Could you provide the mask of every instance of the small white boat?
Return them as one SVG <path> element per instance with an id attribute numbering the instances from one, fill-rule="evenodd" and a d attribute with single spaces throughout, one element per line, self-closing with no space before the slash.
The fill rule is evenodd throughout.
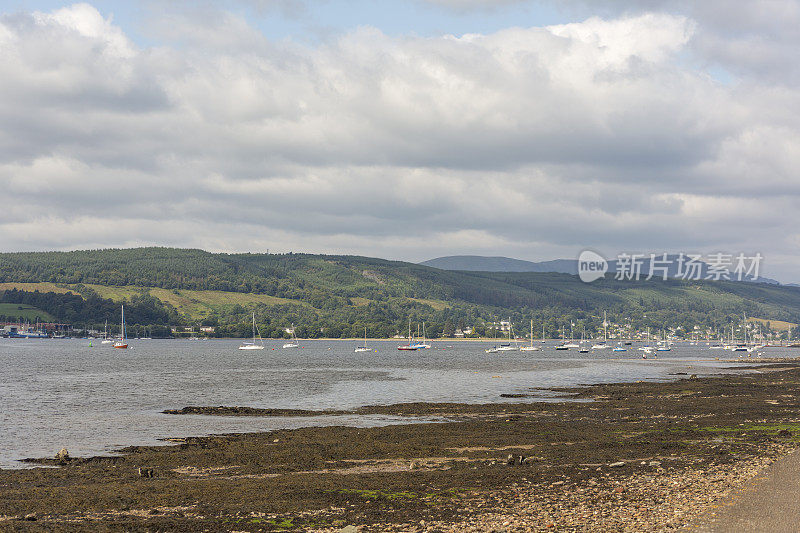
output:
<path id="1" fill-rule="evenodd" d="M 497 352 L 504 351 L 502 352 L 509 351 L 518 351 L 518 347 L 514 339 L 513 332 L 513 327 L 511 324 L 511 320 L 509 316 L 509 320 L 508 343 L 503 343 L 497 347 Z M 511 345 L 512 341 L 516 344 Z"/>
<path id="2" fill-rule="evenodd" d="M 537 351 L 540 349 L 539 348 L 533 345 L 533 320 L 531 320 L 530 341 L 530 345 L 528 346 L 522 346 L 518 349 L 521 351 Z"/>
<path id="3" fill-rule="evenodd" d="M 489 348 L 485 350 L 485 353 L 496 353 L 499 351 L 497 347 L 495 346 L 496 347 Z"/>
<path id="4" fill-rule="evenodd" d="M 240 350 L 264 350 L 263 340 L 260 335 L 260 333 L 258 334 L 259 344 L 256 343 L 256 334 L 255 313 L 253 312 L 252 322 L 253 334 L 253 338 L 252 342 L 244 342 L 237 348 Z"/>
<path id="5" fill-rule="evenodd" d="M 657 346 L 656 351 L 662 351 L 660 352 L 671 351 L 671 348 L 672 349 L 669 343 L 665 341 L 660 341 Z"/>
<path id="6" fill-rule="evenodd" d="M 103 339 L 100 344 L 110 344 L 114 341 L 108 338 L 107 329 L 107 325 L 108 321 L 106 320 L 105 322 Z"/>
<path id="7" fill-rule="evenodd" d="M 612 351 L 617 352 L 623 352 L 627 351 L 627 349 L 621 346 L 617 346 L 613 348 Z"/>
<path id="8" fill-rule="evenodd" d="M 299 344 L 297 343 L 297 339 L 295 333 L 295 328 L 293 324 L 293 322 L 291 326 L 292 332 L 292 341 L 288 342 L 283 345 L 283 348 L 299 348 Z"/>
<path id="9" fill-rule="evenodd" d="M 604 321 L 603 319 L 604 337 L 603 342 L 599 342 L 592 345 L 592 350 L 601 350 L 611 348 L 607 344 L 607 318 L 606 311 L 604 311 Z"/>
<path id="10" fill-rule="evenodd" d="M 398 350 L 403 351 L 415 351 L 419 348 L 413 343 L 413 338 L 411 335 L 410 322 L 409 318 L 408 331 L 408 337 L 409 341 L 407 345 L 402 345 L 397 347 Z"/>
<path id="11" fill-rule="evenodd" d="M 411 345 L 417 349 L 426 349 L 431 347 L 431 344 L 427 343 L 425 337 L 425 324 L 423 321 L 422 330 L 422 341 L 417 341 Z M 418 326 L 418 336 L 419 334 L 419 324 Z"/>
<path id="12" fill-rule="evenodd" d="M 114 343 L 112 348 L 121 349 L 128 349 L 128 343 L 126 342 L 125 333 L 124 308 L 123 304 L 121 307 L 121 335 L 120 340 Z"/>
<path id="13" fill-rule="evenodd" d="M 366 338 L 367 338 L 366 333 L 367 328 L 365 326 L 364 331 L 364 345 L 355 348 L 354 352 L 367 352 L 371 351 L 371 349 L 367 347 Z"/>

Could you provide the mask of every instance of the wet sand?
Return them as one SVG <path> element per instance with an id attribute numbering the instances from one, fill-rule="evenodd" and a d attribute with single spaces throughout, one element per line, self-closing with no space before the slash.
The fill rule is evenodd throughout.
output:
<path id="1" fill-rule="evenodd" d="M 176 438 L 171 446 L 125 448 L 121 456 L 33 461 L 59 467 L 0 471 L 0 529 L 43 531 L 306 531 L 336 531 L 352 525 L 363 531 L 660 531 L 692 525 L 768 464 L 792 451 L 800 441 L 800 361 L 753 366 L 752 373 L 685 379 L 669 383 L 635 383 L 592 386 L 558 391 L 580 401 L 484 404 L 407 404 L 361 408 L 356 413 L 446 417 L 447 422 L 367 428 L 330 427 L 182 439 Z M 222 406 L 189 408 L 191 414 L 256 416 L 285 415 L 284 411 Z"/>

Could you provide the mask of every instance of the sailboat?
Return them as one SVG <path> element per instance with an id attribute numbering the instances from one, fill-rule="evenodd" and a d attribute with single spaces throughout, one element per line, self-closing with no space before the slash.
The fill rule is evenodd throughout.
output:
<path id="1" fill-rule="evenodd" d="M 425 335 L 425 324 L 423 321 L 422 326 L 422 340 L 414 343 L 413 346 L 419 349 L 424 349 L 429 348 L 432 346 L 430 344 L 426 342 Z M 418 336 L 419 334 L 419 324 L 418 326 Z"/>
<path id="2" fill-rule="evenodd" d="M 298 348 L 299 346 L 295 333 L 295 328 L 293 324 L 293 322 L 291 326 L 292 332 L 292 341 L 288 342 L 283 345 L 283 348 Z"/>
<path id="3" fill-rule="evenodd" d="M 574 324 L 575 323 L 571 322 L 571 329 L 570 342 L 564 345 L 567 349 L 572 348 L 580 348 L 579 344 L 576 344 L 574 340 Z"/>
<path id="4" fill-rule="evenodd" d="M 589 353 L 589 349 L 583 346 L 583 345 L 585 341 L 585 327 L 584 325 L 579 348 L 579 353 Z"/>
<path id="5" fill-rule="evenodd" d="M 508 343 L 502 343 L 498 348 L 497 346 L 497 351 L 518 351 L 518 347 L 516 344 L 516 340 L 514 345 L 511 344 L 513 337 L 513 324 L 512 326 L 510 317 L 509 316 L 509 324 Z"/>
<path id="6" fill-rule="evenodd" d="M 747 325 L 746 314 L 743 314 L 743 322 L 742 326 L 743 336 L 743 343 L 734 345 L 732 351 L 737 352 L 751 352 L 751 350 L 748 346 Z"/>
<path id="7" fill-rule="evenodd" d="M 125 332 L 124 309 L 124 304 L 121 307 L 121 333 L 120 340 L 113 344 L 113 348 L 123 349 L 127 349 L 128 347 L 125 336 Z"/>
<path id="8" fill-rule="evenodd" d="M 604 311 L 604 319 L 603 323 L 604 331 L 604 335 L 603 342 L 601 343 L 594 344 L 592 347 L 593 350 L 600 349 L 606 349 L 610 346 L 607 345 L 607 322 L 606 311 Z"/>
<path id="9" fill-rule="evenodd" d="M 252 342 L 244 342 L 237 348 L 240 350 L 260 350 L 264 349 L 263 341 L 259 332 L 258 338 L 260 343 L 256 345 L 256 331 L 255 314 L 253 311 L 252 320 L 253 320 L 252 325 L 253 333 Z"/>
<path id="10" fill-rule="evenodd" d="M 408 331 L 408 335 L 409 341 L 407 345 L 402 345 L 397 347 L 398 350 L 405 351 L 415 351 L 419 348 L 413 342 L 412 343 L 413 339 L 411 335 L 410 323 L 409 319 Z"/>
<path id="11" fill-rule="evenodd" d="M 114 341 L 108 339 L 107 329 L 107 325 L 108 321 L 106 320 L 105 322 L 103 339 L 100 344 L 110 344 Z"/>
<path id="12" fill-rule="evenodd" d="M 566 342 L 565 337 L 565 330 L 563 326 L 562 327 L 561 335 L 562 343 L 559 345 L 555 346 L 555 349 L 561 351 L 565 350 L 569 350 L 570 345 Z"/>
<path id="13" fill-rule="evenodd" d="M 671 347 L 667 339 L 666 331 L 662 330 L 663 339 L 658 341 L 656 351 L 671 351 Z"/>
<path id="14" fill-rule="evenodd" d="M 530 332 L 530 345 L 528 346 L 522 346 L 518 349 L 521 351 L 537 351 L 540 349 L 539 348 L 533 345 L 533 320 L 531 320 L 530 327 L 531 325 Z"/>
<path id="15" fill-rule="evenodd" d="M 497 345 L 495 344 L 494 346 L 493 346 L 489 348 L 485 349 L 485 353 L 497 353 L 498 351 Z M 495 343 L 496 343 L 497 339 L 497 331 L 496 327 L 493 327 L 494 333 L 494 337 Z"/>
<path id="16" fill-rule="evenodd" d="M 365 326 L 364 331 L 364 345 L 355 348 L 354 352 L 366 352 L 371 351 L 371 349 L 367 347 L 366 338 L 367 340 L 367 329 Z"/>

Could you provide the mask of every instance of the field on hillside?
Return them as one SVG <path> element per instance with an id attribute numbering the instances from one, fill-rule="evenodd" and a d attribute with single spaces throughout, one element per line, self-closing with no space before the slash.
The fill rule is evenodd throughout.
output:
<path id="1" fill-rule="evenodd" d="M 130 299 L 138 294 L 147 293 L 175 308 L 178 313 L 186 316 L 193 320 L 201 320 L 214 313 L 224 314 L 231 311 L 234 306 L 248 307 L 257 304 L 270 306 L 281 305 L 297 305 L 311 310 L 311 306 L 304 302 L 260 294 L 255 294 L 208 290 L 168 289 L 126 286 L 120 287 L 109 287 L 100 285 L 88 284 L 86 286 L 95 291 L 100 297 L 119 302 Z"/>
<path id="2" fill-rule="evenodd" d="M 0 291 L 14 289 L 32 292 L 37 291 L 41 292 L 70 293 L 77 293 L 76 291 L 48 282 L 33 283 L 11 282 L 0 283 Z"/>
<path id="3" fill-rule="evenodd" d="M 248 307 L 255 304 L 271 306 L 282 305 L 291 305 L 313 310 L 311 306 L 305 302 L 266 295 L 207 290 L 209 291 L 178 289 L 171 290 L 156 288 L 129 286 L 115 287 L 92 284 L 82 284 L 97 293 L 100 297 L 118 302 L 122 302 L 142 294 L 149 294 L 175 308 L 178 313 L 194 320 L 200 320 L 214 313 L 224 313 L 237 306 Z M 68 293 L 79 294 L 78 285 L 60 286 L 48 282 L 36 283 L 20 283 L 8 282 L 0 284 L 0 290 L 14 289 L 29 291 Z M 0 304 L 1 305 L 13 305 L 16 310 L 16 304 Z"/>
<path id="4" fill-rule="evenodd" d="M 768 323 L 771 329 L 782 331 L 786 331 L 792 328 L 796 328 L 799 324 L 794 323 L 776 320 L 770 320 L 759 318 L 748 318 L 748 322 L 758 322 L 766 326 Z"/>
<path id="5" fill-rule="evenodd" d="M 15 321 L 17 317 L 21 317 L 25 320 L 32 322 L 40 321 L 43 322 L 54 322 L 56 321 L 53 316 L 32 306 L 22 304 L 0 303 L 0 315 L 13 318 L 9 321 Z"/>

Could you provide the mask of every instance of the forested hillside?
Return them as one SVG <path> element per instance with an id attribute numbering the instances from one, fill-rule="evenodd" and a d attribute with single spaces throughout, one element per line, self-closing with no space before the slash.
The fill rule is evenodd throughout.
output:
<path id="1" fill-rule="evenodd" d="M 389 336 L 406 329 L 408 321 L 427 321 L 427 330 L 435 336 L 462 326 L 478 326 L 511 316 L 519 329 L 531 319 L 546 326 L 549 335 L 572 322 L 592 333 L 599 329 L 603 310 L 611 319 L 638 327 L 652 327 L 705 325 L 718 328 L 740 320 L 743 313 L 758 318 L 800 323 L 800 288 L 751 283 L 684 281 L 617 281 L 609 278 L 585 285 L 572 275 L 549 273 L 518 273 L 446 271 L 414 264 L 362 257 L 300 254 L 216 254 L 198 250 L 159 248 L 117 250 L 0 254 L 0 287 L 23 289 L 28 293 L 71 292 L 71 297 L 6 291 L 0 301 L 32 304 L 65 322 L 116 320 L 118 302 L 128 301 L 132 324 L 214 325 L 220 334 L 245 334 L 249 331 L 248 318 L 254 310 L 266 335 L 280 336 L 291 322 L 297 324 L 300 336 L 362 336 L 365 325 L 372 336 Z"/>

